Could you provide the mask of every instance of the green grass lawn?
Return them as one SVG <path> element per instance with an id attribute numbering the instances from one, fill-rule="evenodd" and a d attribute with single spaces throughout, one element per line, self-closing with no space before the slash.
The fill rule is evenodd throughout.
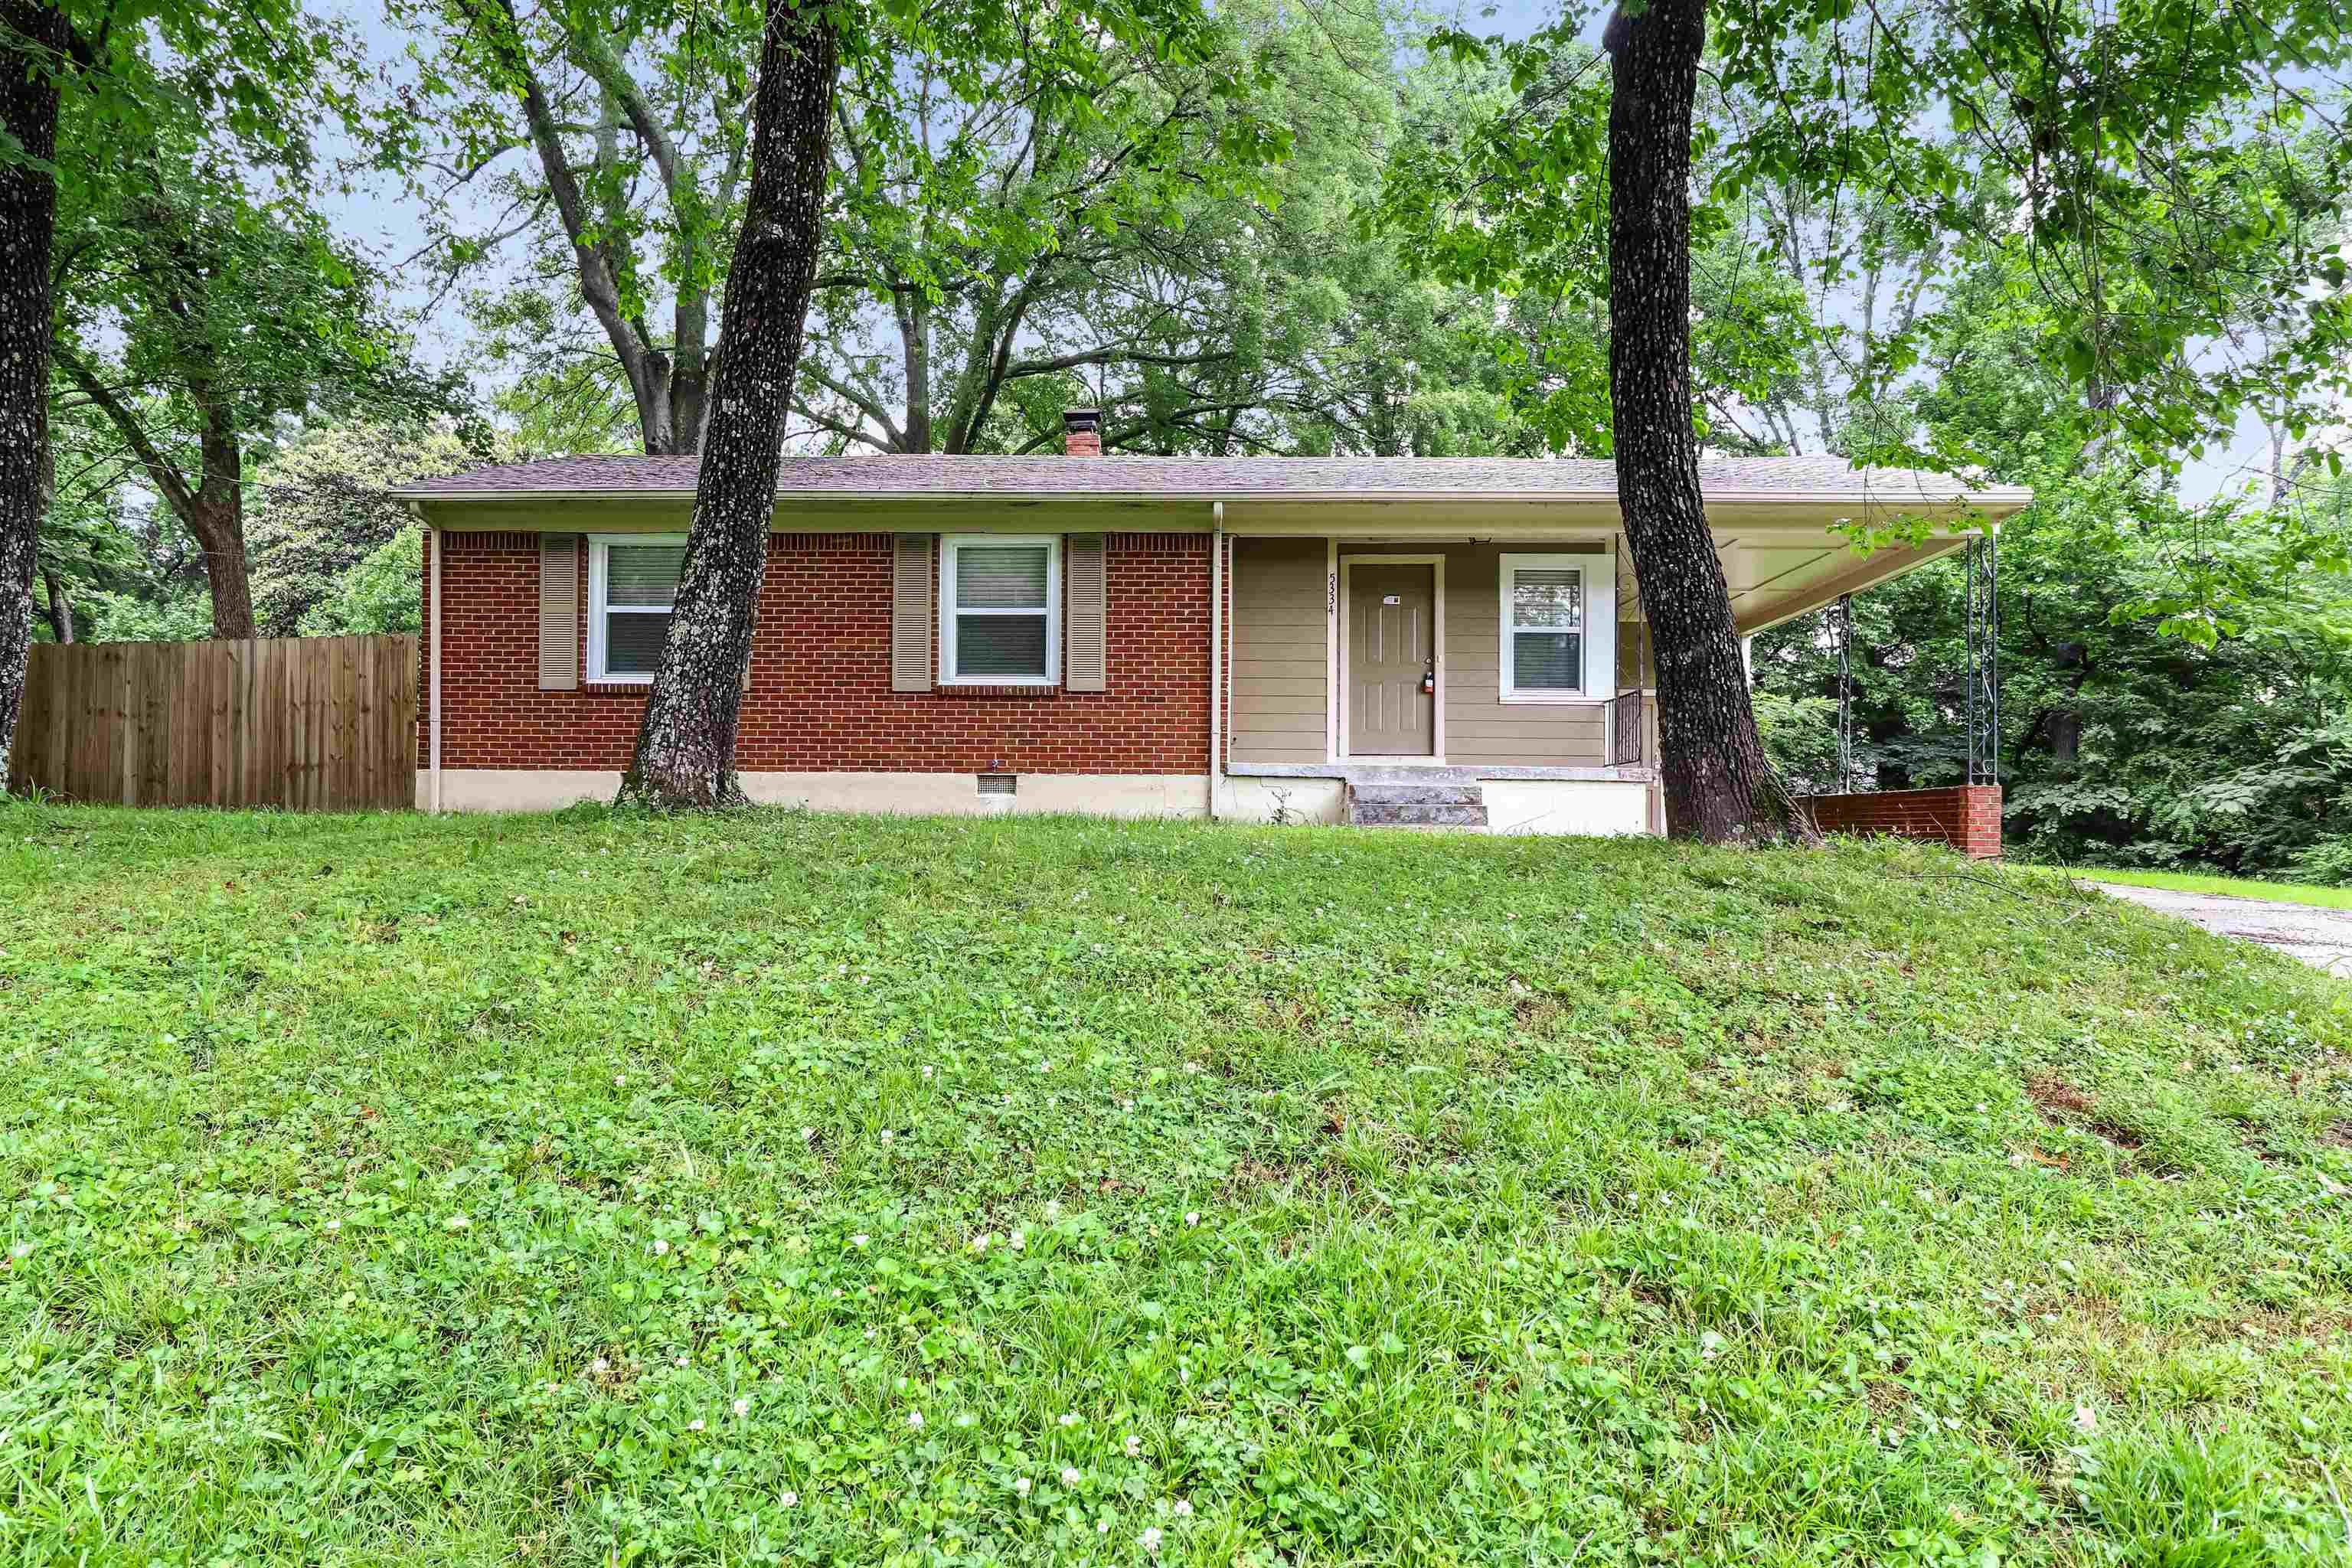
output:
<path id="1" fill-rule="evenodd" d="M 1885 846 L 1754 855 L 1667 845 L 1055 820 L 874 821 L 772 812 L 719 819 L 295 817 L 0 806 L 0 1173 L 9 1202 L 0 1300 L 0 1541 L 16 1563 L 967 1563 L 2284 1564 L 2344 1561 L 2352 1478 L 2352 985 L 2028 873 Z"/>
<path id="2" fill-rule="evenodd" d="M 2085 879 L 2190 892 L 2279 900 L 2335 909 L 2352 909 L 2352 888 L 2278 882 L 2208 874 L 2089 867 L 2071 868 L 2072 874 Z"/>

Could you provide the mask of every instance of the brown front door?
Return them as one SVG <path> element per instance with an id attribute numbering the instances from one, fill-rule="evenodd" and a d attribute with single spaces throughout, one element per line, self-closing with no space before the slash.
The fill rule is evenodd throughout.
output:
<path id="1" fill-rule="evenodd" d="M 1434 676 L 1434 570 L 1430 564 L 1355 564 L 1350 567 L 1346 685 L 1349 721 L 1348 751 L 1355 756 L 1426 756 L 1435 754 L 1434 696 L 1425 689 Z"/>

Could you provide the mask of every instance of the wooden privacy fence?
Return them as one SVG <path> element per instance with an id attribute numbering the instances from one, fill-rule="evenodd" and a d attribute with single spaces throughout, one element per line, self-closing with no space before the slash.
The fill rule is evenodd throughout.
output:
<path id="1" fill-rule="evenodd" d="M 413 635 L 170 643 L 36 644 L 31 647 L 24 705 L 10 768 L 12 789 L 35 785 L 66 799 L 144 805 L 272 806 L 319 810 L 414 806 L 418 641 Z"/>

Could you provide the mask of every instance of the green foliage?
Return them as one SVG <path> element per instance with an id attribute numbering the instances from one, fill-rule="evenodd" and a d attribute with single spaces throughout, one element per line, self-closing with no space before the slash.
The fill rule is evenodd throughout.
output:
<path id="1" fill-rule="evenodd" d="M 0 891 L 16 915 L 0 964 L 6 1269 L 0 1271 L 0 1488 L 20 1561 L 509 1563 L 843 1561 L 1160 1562 L 2324 1563 L 2347 1549 L 2330 1489 L 2347 1445 L 2352 1016 L 2341 984 L 2275 955 L 2069 891 L 2058 877 L 1970 868 L 1943 854 L 1853 847 L 1820 854 L 1072 820 L 857 820 L 785 812 L 446 820 L 68 809 L 0 805 Z"/>
<path id="2" fill-rule="evenodd" d="M 398 530 L 345 572 L 334 584 L 331 592 L 306 612 L 298 626 L 300 636 L 319 637 L 419 631 L 422 627 L 419 581 L 424 539 L 423 528 L 412 523 Z"/>
<path id="3" fill-rule="evenodd" d="M 2045 858 L 2217 868 L 2336 880 L 2340 842 L 2352 834 L 2352 587 L 2334 566 L 2352 535 L 2341 480 L 2321 478 L 2320 452 L 2280 453 L 2278 500 L 2183 507 L 2138 463 L 2094 445 L 2065 378 L 2045 353 L 2049 321 L 2006 272 L 1971 272 L 1919 323 L 1919 378 L 1900 398 L 1900 413 L 1946 449 L 1999 454 L 1993 477 L 2034 487 L 2037 503 L 2000 529 L 2002 762 L 2011 844 Z M 1885 788 L 1956 782 L 1963 768 L 1964 587 L 1958 563 L 1934 565 L 1853 599 L 1857 751 L 1864 779 Z M 1834 655 L 1821 617 L 1805 617 L 1758 638 L 1759 687 L 1790 698 L 1835 696 Z"/>
<path id="4" fill-rule="evenodd" d="M 213 622 L 208 595 L 201 586 L 182 586 L 163 596 L 108 588 L 76 596 L 76 614 L 82 619 L 79 628 L 82 640 L 95 642 L 202 640 L 213 636 Z"/>
<path id="5" fill-rule="evenodd" d="M 458 472 L 490 457 L 451 428 L 336 423 L 312 428 L 289 440 L 261 465 L 247 486 L 256 616 L 263 636 L 321 635 L 416 628 L 420 530 L 404 505 L 388 493 L 400 484 Z"/>

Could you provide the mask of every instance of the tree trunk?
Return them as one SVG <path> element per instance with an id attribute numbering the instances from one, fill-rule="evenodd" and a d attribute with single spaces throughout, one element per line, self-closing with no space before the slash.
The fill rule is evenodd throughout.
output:
<path id="1" fill-rule="evenodd" d="M 54 573 L 44 570 L 41 574 L 46 595 L 47 617 L 50 623 L 54 640 L 60 645 L 69 645 L 77 640 L 75 626 L 70 601 Z"/>
<path id="2" fill-rule="evenodd" d="M 68 30 L 61 9 L 39 0 L 6 0 L 0 4 L 0 127 L 16 144 L 13 157 L 0 161 L 0 789 L 5 791 L 29 656 L 36 541 L 41 516 L 48 434 L 47 384 L 52 324 L 51 263 L 57 191 L 50 169 L 56 148 L 59 88 L 52 72 L 65 56 Z"/>
<path id="3" fill-rule="evenodd" d="M 918 290 L 902 291 L 894 301 L 902 342 L 906 395 L 903 449 L 908 453 L 927 455 L 932 451 L 929 355 L 930 320 L 928 304 Z"/>
<path id="4" fill-rule="evenodd" d="M 215 638 L 249 639 L 257 636 L 242 512 L 242 448 L 232 413 L 212 378 L 191 376 L 188 390 L 191 398 L 205 414 L 200 441 L 200 483 L 183 517 L 205 550 Z"/>
<path id="5" fill-rule="evenodd" d="M 1818 834 L 1766 758 L 1757 727 L 1727 584 L 1705 515 L 1698 477 L 1689 353 L 1691 143 L 1696 79 L 1705 38 L 1704 0 L 1649 0 L 1637 15 L 1621 7 L 1603 33 L 1615 76 L 1609 123 L 1611 378 L 1620 504 L 1656 651 L 1661 758 L 1670 833 L 1714 842 L 1818 841 Z"/>
<path id="6" fill-rule="evenodd" d="M 620 800 L 667 809 L 742 804 L 734 761 L 742 696 L 774 510 L 781 442 L 793 394 L 822 231 L 822 205 L 829 168 L 828 137 L 840 47 L 828 8 L 792 0 L 769 0 L 754 111 L 755 137 L 746 212 L 726 288 L 713 396 L 686 557 L 670 624 Z"/>
<path id="7" fill-rule="evenodd" d="M 257 635 L 251 595 L 247 548 L 243 533 L 240 500 L 233 495 L 226 503 L 202 500 L 186 513 L 184 519 L 204 552 L 213 617 L 213 637 L 220 639 L 250 639 Z"/>

